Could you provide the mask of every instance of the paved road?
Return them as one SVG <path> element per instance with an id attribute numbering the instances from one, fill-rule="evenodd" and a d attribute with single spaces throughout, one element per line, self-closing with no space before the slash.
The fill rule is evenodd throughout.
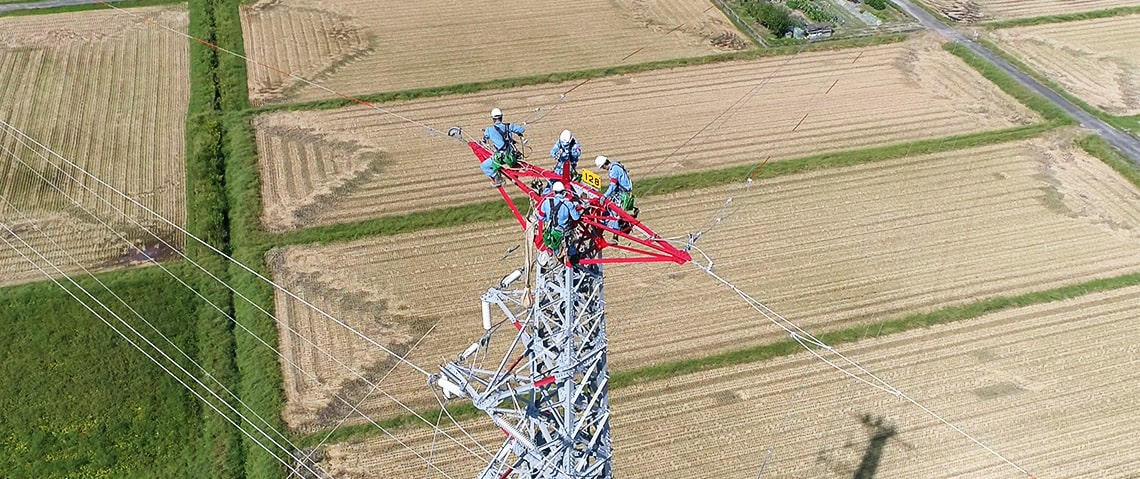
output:
<path id="1" fill-rule="evenodd" d="M 41 1 L 0 5 L 0 12 L 30 9 L 38 9 L 62 6 L 84 5 L 97 3 L 122 1 L 124 0 L 45 0 Z"/>
<path id="2" fill-rule="evenodd" d="M 1140 140 L 1118 130 L 1112 126 L 1095 117 L 1063 97 L 1055 91 L 1041 84 L 1031 77 L 1022 72 L 1008 62 L 977 43 L 970 41 L 961 33 L 914 4 L 911 0 L 893 0 L 899 7 L 917 20 L 924 26 L 959 44 L 963 45 L 1015 79 L 1020 83 L 1048 100 L 1079 121 L 1081 125 L 1091 130 L 1121 151 L 1140 167 Z"/>

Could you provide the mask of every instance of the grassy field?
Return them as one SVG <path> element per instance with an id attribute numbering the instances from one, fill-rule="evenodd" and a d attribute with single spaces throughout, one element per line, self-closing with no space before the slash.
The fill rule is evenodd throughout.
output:
<path id="1" fill-rule="evenodd" d="M 5 351 L 0 357 L 0 431 L 0 467 L 7 477 L 202 477 L 209 474 L 208 448 L 200 432 L 202 406 L 192 395 L 54 284 L 45 282 L 0 289 L 0 339 Z M 195 356 L 198 349 L 196 323 L 191 320 L 197 307 L 190 292 L 155 268 L 102 275 L 109 287 L 186 351 Z M 120 304 L 113 308 L 133 325 L 158 337 Z M 99 289 L 94 282 L 86 278 L 79 282 L 92 292 Z M 102 301 L 115 301 L 108 292 L 95 292 Z M 119 324 L 106 312 L 107 320 Z M 79 289 L 68 287 L 81 296 Z"/>

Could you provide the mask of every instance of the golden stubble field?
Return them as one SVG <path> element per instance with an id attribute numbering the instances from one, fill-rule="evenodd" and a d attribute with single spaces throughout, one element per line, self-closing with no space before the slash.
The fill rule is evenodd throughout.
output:
<path id="1" fill-rule="evenodd" d="M 185 224 L 184 126 L 189 92 L 188 41 L 136 18 L 110 11 L 0 18 L 0 118 L 178 225 Z M 136 225 L 138 220 L 179 249 L 183 243 L 181 235 L 160 221 L 7 128 L 0 126 L 0 195 L 14 207 L 0 201 L 0 221 L 71 273 L 80 270 L 67 255 L 71 254 L 86 267 L 99 270 L 134 263 L 141 256 L 98 221 L 104 220 L 139 246 L 158 256 L 170 253 Z M 7 246 L 0 249 L 0 286 L 42 279 L 41 273 Z M 188 16 L 185 6 L 131 9 L 133 13 L 180 31 L 187 30 Z M 95 218 L 73 204 L 73 199 L 93 212 Z M 51 243 L 59 242 L 66 254 Z M 131 220 L 114 209 L 125 211 Z"/>
<path id="2" fill-rule="evenodd" d="M 261 0 L 240 8 L 248 58 L 250 99 L 256 104 L 279 103 L 336 97 L 329 92 L 301 83 L 275 69 L 281 69 L 344 94 L 354 95 L 456 84 L 705 55 L 752 46 L 711 2 L 696 0 L 583 0 L 572 2 L 517 2 L 509 4 L 487 0 L 422 0 L 385 3 L 382 7 L 371 0 Z"/>
<path id="3" fill-rule="evenodd" d="M 571 128 L 583 146 L 584 163 L 601 153 L 624 163 L 638 179 L 763 161 L 769 155 L 774 161 L 813 154 L 1012 127 L 1040 121 L 1038 116 L 1013 100 L 948 52 L 930 35 L 905 42 L 868 48 L 810 53 L 618 76 L 579 83 L 556 84 L 387 104 L 382 107 L 444 130 L 451 125 L 464 125 L 468 135 L 479 138 L 493 106 L 504 108 L 508 123 L 536 119 L 527 125 L 531 161 L 551 168 L 548 151 L 562 129 Z M 458 142 L 374 110 L 354 107 L 328 111 L 282 112 L 261 115 L 254 120 L 262 175 L 263 222 L 273 232 L 488 201 L 495 198 L 469 149 Z M 559 94 L 574 89 L 560 102 Z"/>
<path id="4" fill-rule="evenodd" d="M 953 20 L 967 22 L 999 20 L 1006 20 L 1018 18 L 1027 18 L 1084 12 L 1137 5 L 1134 0 L 918 0 L 930 7 L 942 13 Z"/>
<path id="5" fill-rule="evenodd" d="M 1140 193 L 1102 163 L 1071 147 L 1064 138 L 1052 137 L 764 180 L 749 190 L 739 185 L 642 199 L 643 219 L 663 235 L 685 235 L 712 221 L 730 194 L 739 209 L 702 238 L 700 245 L 716 262 L 716 271 L 811 331 L 824 331 L 993 296 L 1036 291 L 1140 270 L 1140 258 L 1133 254 L 1140 240 Z M 321 246 L 289 247 L 269 255 L 276 280 L 401 354 L 430 331 L 408 358 L 429 367 L 449 360 L 480 336 L 478 296 L 521 263 L 521 251 L 502 259 L 508 248 L 522 243 L 516 223 L 500 222 Z M 606 269 L 611 371 L 625 371 L 674 359 L 693 358 L 786 338 L 782 332 L 746 308 L 735 296 L 693 266 L 641 265 Z M 276 298 L 282 351 L 307 373 L 285 366 L 286 418 L 290 426 L 304 431 L 332 426 L 347 414 L 333 394 L 355 402 L 365 397 L 366 384 L 327 357 L 331 355 L 375 381 L 386 374 L 392 363 L 383 352 L 286 297 Z M 380 386 L 417 410 L 436 404 L 421 375 L 401 366 Z M 388 417 L 403 410 L 373 393 L 361 407 L 375 417 Z"/>
<path id="6" fill-rule="evenodd" d="M 990 34 L 998 44 L 1037 71 L 1061 85 L 1068 91 L 1092 105 L 1114 115 L 1140 115 L 1140 22 L 1140 14 L 1099 19 L 993 30 Z"/>
<path id="7" fill-rule="evenodd" d="M 1140 379 L 1137 320 L 1140 287 L 1129 288 L 991 314 L 977 319 L 847 344 L 838 348 L 892 385 L 1038 478 L 1089 477 L 1120 479 L 1133 478 L 1140 455 L 1135 439 L 1140 433 L 1140 405 L 1133 387 Z M 805 352 L 791 356 L 617 389 L 611 394 L 615 476 L 666 478 L 755 478 L 763 467 L 764 477 L 849 479 L 857 476 L 869 454 L 879 452 L 875 478 L 1025 478 L 1024 474 L 909 403 L 843 375 Z M 323 465 L 332 477 L 363 479 L 429 473 L 426 464 L 408 449 L 414 450 L 454 477 L 473 477 L 485 464 L 427 427 L 397 433 L 407 448 L 380 434 L 330 446 Z M 504 437 L 482 417 L 462 423 L 486 447 L 495 449 Z M 443 417 L 444 430 L 474 450 L 474 445 Z"/>

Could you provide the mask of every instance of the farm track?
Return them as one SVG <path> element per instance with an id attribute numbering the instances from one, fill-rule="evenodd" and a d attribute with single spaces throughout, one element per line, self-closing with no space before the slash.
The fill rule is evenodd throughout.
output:
<path id="1" fill-rule="evenodd" d="M 582 143 L 586 159 L 602 153 L 624 163 L 638 179 L 758 162 L 769 156 L 775 161 L 813 154 L 1012 127 L 1037 122 L 1039 118 L 939 47 L 929 36 L 899 44 L 657 71 L 592 80 L 558 103 L 559 95 L 575 86 L 576 82 L 386 104 L 386 108 L 442 129 L 450 125 L 465 125 L 469 136 L 479 137 L 490 107 L 497 104 L 508 113 L 507 121 L 523 122 L 538 105 L 544 108 L 541 121 L 528 124 L 531 161 L 547 167 L 549 146 L 563 128 L 570 128 Z M 263 182 L 264 224 L 274 232 L 487 201 L 490 195 L 469 151 L 461 144 L 371 110 L 347 108 L 337 110 L 269 113 L 255 119 Z M 705 124 L 711 127 L 686 144 Z M 323 161 L 324 175 L 312 171 Z M 342 154 L 316 153 L 337 150 Z"/>
<path id="2" fill-rule="evenodd" d="M 709 3 L 697 0 L 664 0 L 650 3 L 636 0 L 587 0 L 570 3 L 514 4 L 508 8 L 489 0 L 396 2 L 377 9 L 370 0 L 262 0 L 241 8 L 246 53 L 253 61 L 248 64 L 250 99 L 256 104 L 276 104 L 335 97 L 328 92 L 308 86 L 254 62 L 271 65 L 349 95 L 421 88 L 706 55 L 726 51 L 709 43 L 711 39 L 726 32 L 738 33 L 726 17 Z"/>
<path id="3" fill-rule="evenodd" d="M 185 224 L 184 124 L 188 98 L 189 49 L 185 41 L 133 18 L 106 11 L 0 18 L 0 118 L 177 224 Z M 137 260 L 123 242 L 37 175 L 41 174 L 137 244 L 153 252 L 159 250 L 154 239 L 114 210 L 118 207 L 180 249 L 184 242 L 180 234 L 70 166 L 63 174 L 39 155 L 50 157 L 52 165 L 64 164 L 44 150 L 22 146 L 15 133 L 0 131 L 0 146 L 14 153 L 35 172 L 0 149 L 0 193 L 37 222 L 87 267 L 99 270 L 129 264 Z M 0 281 L 0 286 L 44 279 L 38 271 L 12 251 L 0 251 L 0 265 L 6 273 Z M 135 13 L 185 32 L 189 19 L 185 7 L 134 8 Z M 23 226 L 26 238 L 51 251 L 56 249 L 15 212 L 5 207 L 0 212 L 0 221 Z M 68 272 L 80 270 L 63 256 Z M 81 179 L 81 185 L 67 176 Z"/>
<path id="4" fill-rule="evenodd" d="M 945 13 L 951 12 L 981 21 L 1003 20 L 1085 12 L 1136 5 L 1135 0 L 918 0 L 934 9 Z"/>
<path id="5" fill-rule="evenodd" d="M 1130 478 L 1140 455 L 1133 439 L 1140 433 L 1140 408 L 1131 385 L 1140 380 L 1140 370 L 1129 366 L 1140 359 L 1137 352 L 1140 286 L 1002 312 L 965 322 L 864 340 L 841 349 L 844 353 L 1038 477 L 1073 477 Z M 871 429 L 860 422 L 862 415 L 882 418 L 898 432 L 885 443 L 876 477 L 1025 477 L 1020 473 L 913 406 L 844 376 L 806 353 L 664 380 L 613 391 L 614 472 L 633 477 L 687 478 L 692 477 L 754 478 L 772 450 L 766 471 L 774 477 L 851 478 L 867 450 Z M 337 478 L 389 477 L 397 471 L 427 471 L 425 464 L 384 436 L 375 436 L 330 446 L 324 466 Z M 425 428 L 401 432 L 398 437 L 426 456 L 431 452 L 437 466 L 456 477 L 469 476 L 482 469 L 482 463 Z M 503 437 L 481 417 L 464 422 L 489 447 L 497 446 Z"/>
<path id="6" fill-rule="evenodd" d="M 1135 53 L 1140 50 L 1140 14 L 1100 19 L 994 30 L 990 34 L 1002 47 L 1051 80 L 1061 85 L 1072 94 L 1113 115 L 1140 115 L 1140 58 Z"/>
<path id="7" fill-rule="evenodd" d="M 716 271 L 811 331 L 824 331 L 998 295 L 1012 295 L 1139 271 L 1140 261 L 1132 252 L 1140 240 L 1140 193 L 1103 164 L 1055 137 L 1031 140 L 772 179 L 744 192 L 740 185 L 655 197 L 642 205 L 643 219 L 664 235 L 683 235 L 709 225 L 729 195 L 740 209 L 702 239 L 701 245 L 716 261 Z M 412 345 L 431 325 L 436 327 L 409 359 L 422 366 L 442 363 L 479 337 L 478 295 L 521 262 L 521 251 L 500 262 L 506 249 L 522 242 L 514 224 L 500 222 L 321 246 L 288 247 L 270 255 L 276 279 L 375 339 L 399 351 Z M 690 266 L 618 266 L 607 271 L 611 369 L 618 372 L 676 359 L 694 358 L 783 339 L 780 331 L 735 301 L 723 300 L 728 292 Z M 316 372 L 319 380 L 305 378 L 285 367 L 286 422 L 303 431 L 329 426 L 344 415 L 326 407 L 334 390 L 359 400 L 361 391 L 347 372 L 286 330 L 286 324 L 351 366 L 376 371 L 374 382 L 388 367 L 383 353 L 288 299 L 277 298 L 283 351 L 304 368 Z M 383 383 L 384 389 L 420 410 L 435 404 L 421 378 L 402 367 Z M 402 413 L 386 400 L 371 398 L 363 408 L 377 418 Z"/>

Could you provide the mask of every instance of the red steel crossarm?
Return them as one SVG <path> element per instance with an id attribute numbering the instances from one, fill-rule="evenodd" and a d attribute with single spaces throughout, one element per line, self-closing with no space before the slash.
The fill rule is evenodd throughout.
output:
<path id="1" fill-rule="evenodd" d="M 614 258 L 591 258 L 582 260 L 583 264 L 668 262 L 684 264 L 692 260 L 689 253 L 678 249 L 660 237 L 648 227 L 610 200 L 602 197 L 598 191 L 580 182 L 570 181 L 568 186 L 577 194 L 584 195 L 585 210 L 580 222 L 598 232 L 609 232 L 638 245 L 646 249 L 623 246 L 605 241 L 600 235 L 595 240 L 601 249 L 612 248 L 634 254 L 636 257 Z M 529 184 L 527 180 L 565 180 L 561 176 L 521 160 L 516 167 L 500 169 L 501 174 L 528 196 L 530 200 L 537 203 L 543 201 L 544 195 Z M 500 186 L 498 190 L 520 225 L 525 229 L 527 225 L 526 220 L 504 187 Z M 480 163 L 494 155 L 484 144 L 469 140 L 468 145 Z M 629 224 L 625 232 L 612 228 L 605 223 L 616 220 Z M 541 242 L 541 230 L 534 240 L 539 249 L 547 249 Z M 638 236 L 629 233 L 638 231 Z"/>

